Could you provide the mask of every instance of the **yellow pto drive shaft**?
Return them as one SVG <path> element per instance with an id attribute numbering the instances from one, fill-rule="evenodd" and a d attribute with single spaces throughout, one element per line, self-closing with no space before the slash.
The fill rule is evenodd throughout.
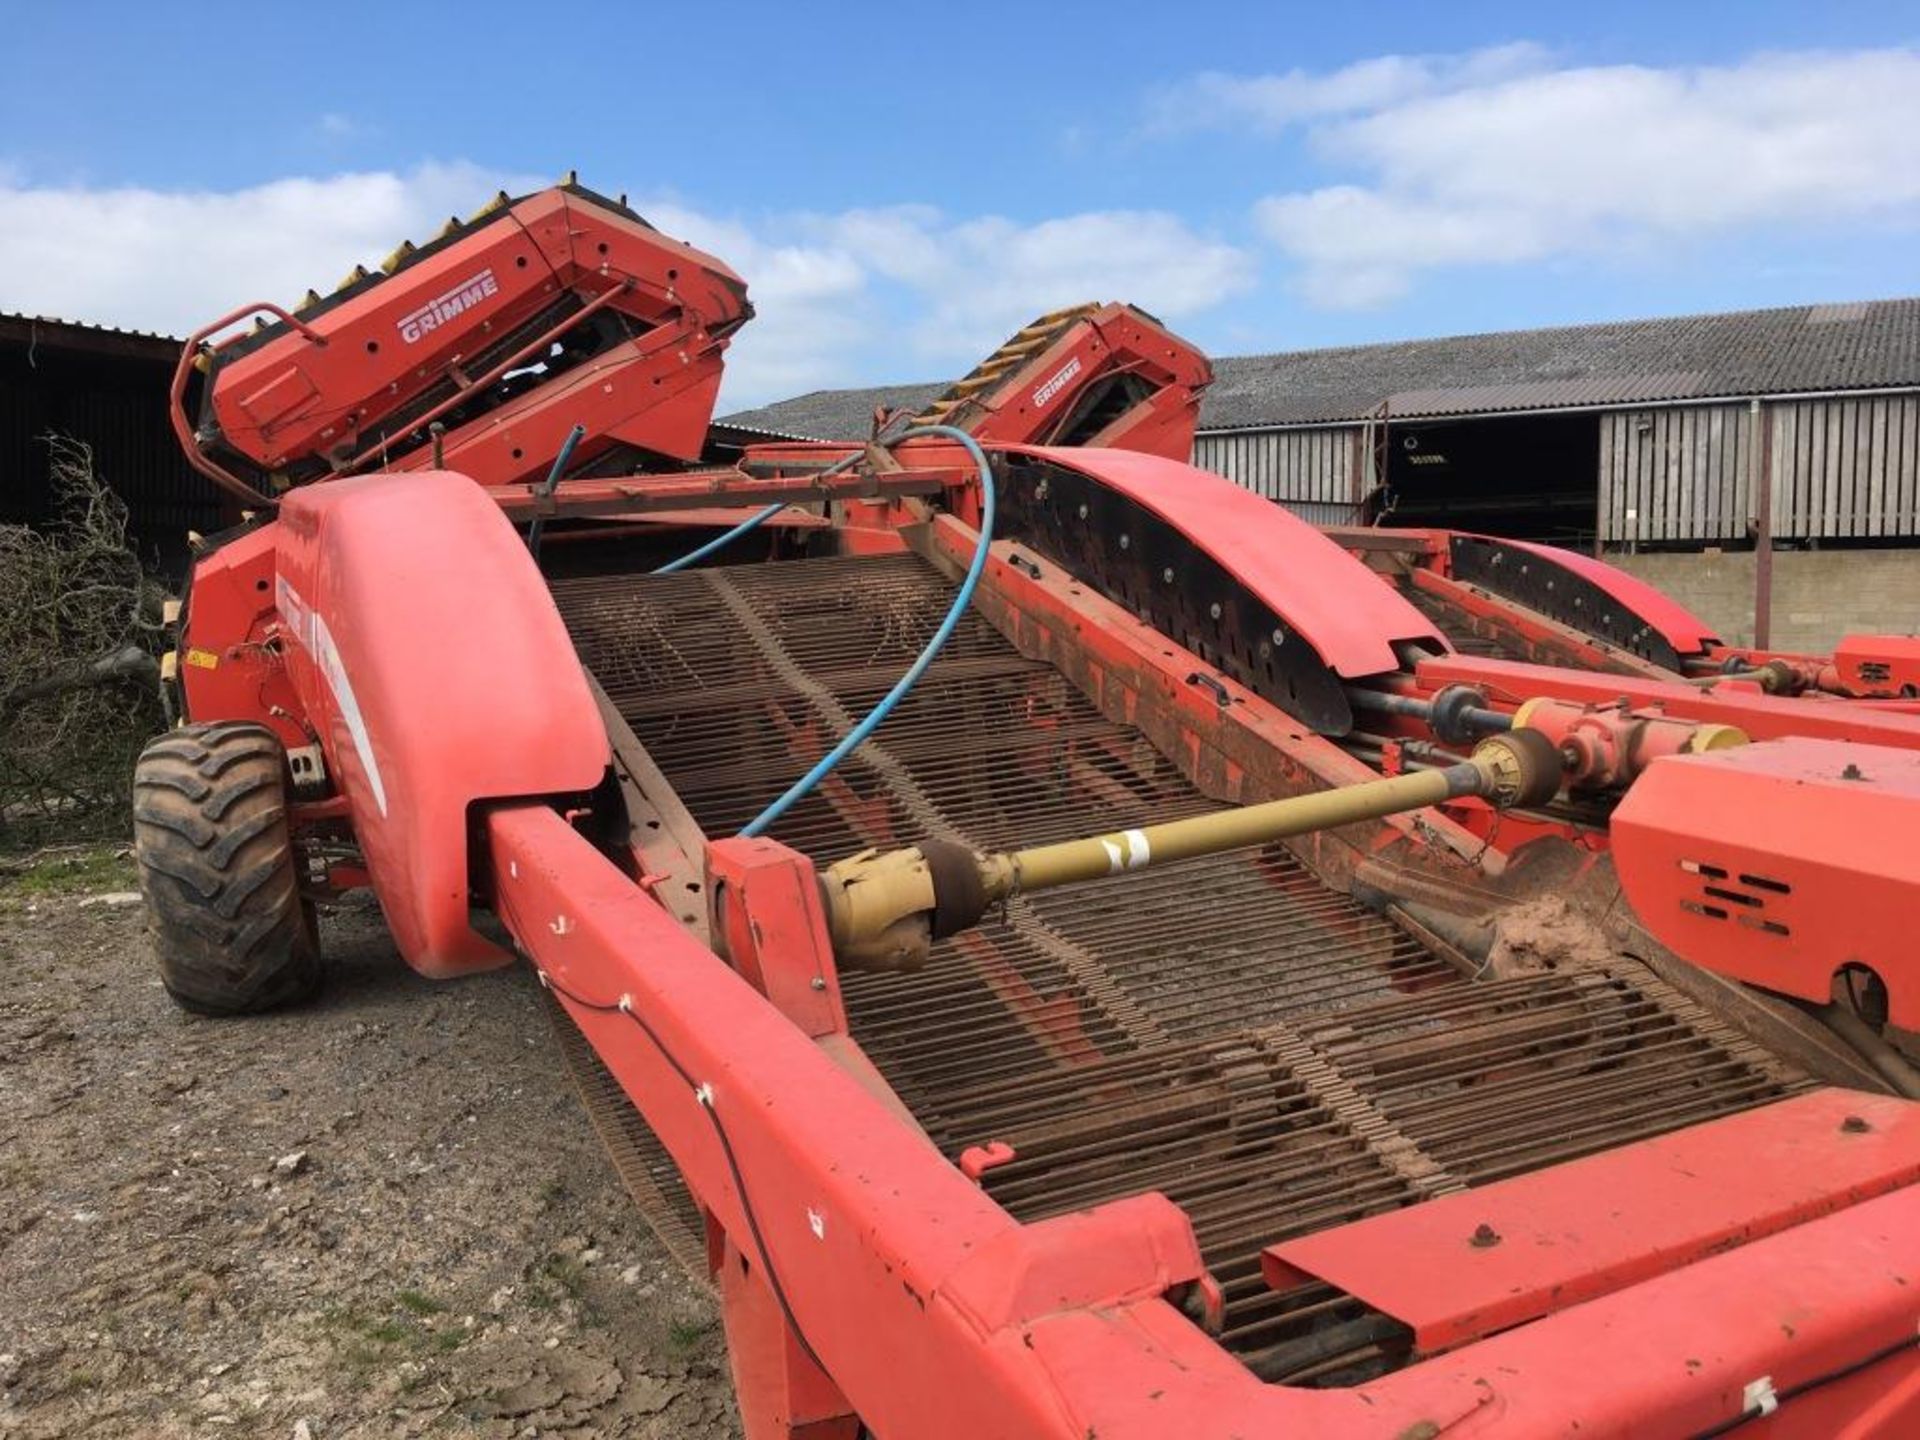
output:
<path id="1" fill-rule="evenodd" d="M 839 961 L 852 969 L 914 970 L 925 963 L 933 941 L 974 926 L 989 907 L 1015 895 L 1120 874 L 1396 814 L 1471 795 L 1500 808 L 1544 803 L 1558 793 L 1563 758 L 1548 737 L 1525 728 L 1483 740 L 1468 759 L 1452 765 L 1194 817 L 1016 851 L 981 855 L 961 845 L 936 841 L 884 854 L 868 851 L 839 862 L 820 877 L 829 927 Z"/>

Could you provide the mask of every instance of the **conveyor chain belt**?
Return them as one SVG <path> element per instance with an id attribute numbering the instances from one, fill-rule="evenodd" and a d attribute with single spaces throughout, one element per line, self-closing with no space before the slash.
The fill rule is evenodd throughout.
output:
<path id="1" fill-rule="evenodd" d="M 1398 585 L 1399 592 L 1439 630 L 1458 651 L 1470 655 L 1507 660 L 1532 661 L 1538 657 L 1504 642 L 1492 626 L 1478 621 L 1459 607 L 1403 578 Z"/>
<path id="2" fill-rule="evenodd" d="M 1071 325 L 1101 308 L 1093 304 L 1084 304 L 1045 314 L 1012 335 L 954 385 L 933 400 L 913 420 L 914 426 L 953 423 L 956 411 L 971 401 L 981 400 L 1013 372 L 1054 344 Z"/>

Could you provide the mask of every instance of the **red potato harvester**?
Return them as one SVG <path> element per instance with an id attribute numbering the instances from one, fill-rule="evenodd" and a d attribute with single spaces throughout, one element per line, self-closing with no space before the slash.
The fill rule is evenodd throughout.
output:
<path id="1" fill-rule="evenodd" d="M 185 723 L 149 747 L 135 780 L 137 847 L 166 985 L 191 1010 L 237 1013 L 299 999 L 320 979 L 313 905 L 370 884 L 407 964 L 436 977 L 528 962 L 550 992 L 564 1052 L 627 1184 L 668 1247 L 718 1288 L 747 1433 L 768 1437 L 1138 1437 L 1899 1436 L 1920 1433 L 1920 1082 L 1913 1069 L 1920 989 L 1903 933 L 1920 873 L 1920 717 L 1865 701 L 1772 695 L 1750 672 L 1702 685 L 1678 608 L 1572 565 L 1608 618 L 1585 627 L 1464 573 L 1454 547 L 1540 553 L 1471 536 L 1418 541 L 1429 562 L 1383 564 L 1380 537 L 1331 539 L 1185 460 L 1207 361 L 1140 311 L 1113 304 L 1042 316 L 920 416 L 881 416 L 865 443 L 753 445 L 731 466 L 701 459 L 724 347 L 752 311 L 733 272 L 573 182 L 489 210 L 240 339 L 195 338 L 174 388 L 188 453 L 250 510 L 240 527 L 199 543 L 170 677 Z M 1503 657 L 1450 639 L 1481 624 L 1532 638 Z"/>

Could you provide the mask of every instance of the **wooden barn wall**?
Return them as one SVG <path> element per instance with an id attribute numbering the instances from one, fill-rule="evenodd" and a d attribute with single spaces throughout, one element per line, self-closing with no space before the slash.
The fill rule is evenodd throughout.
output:
<path id="1" fill-rule="evenodd" d="M 1772 418 L 1773 532 L 1781 538 L 1839 538 L 1912 537 L 1920 531 L 1920 394 L 1871 398 L 1777 403 L 1768 406 Z"/>
<path id="2" fill-rule="evenodd" d="M 1599 456 L 1599 505 L 1602 541 L 1611 544 L 1735 541 L 1746 537 L 1751 513 L 1750 492 L 1752 428 L 1750 412 L 1744 404 L 1608 412 L 1601 417 Z"/>
<path id="3" fill-rule="evenodd" d="M 1354 518 L 1356 479 L 1368 456 L 1361 427 L 1330 427 L 1202 434 L 1195 439 L 1193 464 L 1221 475 L 1281 505 L 1313 524 L 1346 524 Z"/>
<path id="4" fill-rule="evenodd" d="M 1905 538 L 1920 535 L 1920 396 L 1909 394 L 1765 403 L 1763 411 L 1771 442 L 1766 453 L 1755 457 L 1753 417 L 1747 404 L 1734 404 L 1611 412 L 1601 418 L 1599 492 L 1603 542 L 1611 545 L 1737 542 L 1749 538 L 1756 513 L 1752 488 L 1756 462 L 1765 464 L 1771 476 L 1772 532 L 1778 541 L 1836 538 Z"/>

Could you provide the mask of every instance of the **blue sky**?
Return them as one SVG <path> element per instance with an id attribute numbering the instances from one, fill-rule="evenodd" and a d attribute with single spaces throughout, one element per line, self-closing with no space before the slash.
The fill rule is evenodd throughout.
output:
<path id="1" fill-rule="evenodd" d="M 570 167 L 745 273 L 762 313 L 734 344 L 725 403 L 739 406 L 823 386 L 953 375 L 1031 312 L 1083 298 L 1132 298 L 1218 354 L 1920 291 L 1920 13 L 1911 5 L 1103 5 L 760 5 L 7 6 L 8 85 L 0 88 L 0 308 L 177 332 L 250 298 L 290 299 L 507 188 L 539 183 Z"/>

